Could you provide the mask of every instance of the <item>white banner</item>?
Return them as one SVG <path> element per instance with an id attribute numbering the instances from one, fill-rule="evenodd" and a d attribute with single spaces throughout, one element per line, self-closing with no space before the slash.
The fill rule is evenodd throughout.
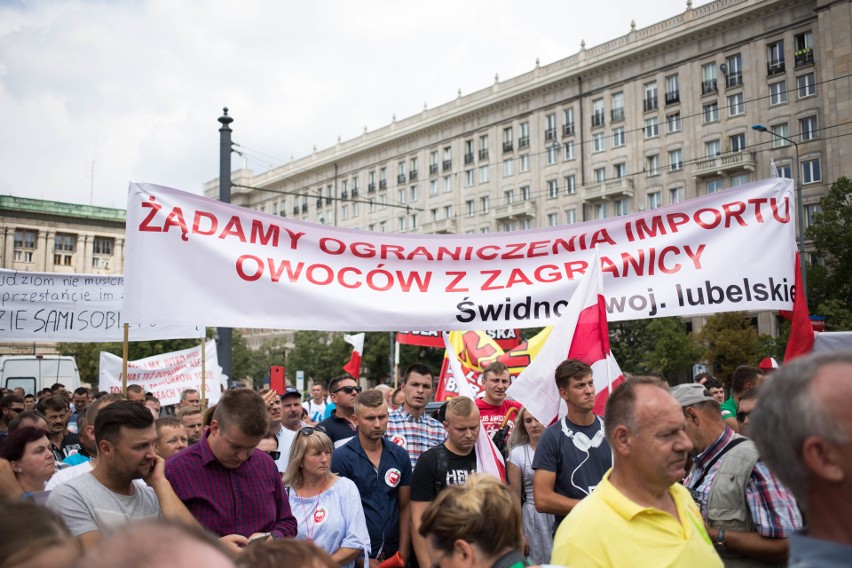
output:
<path id="1" fill-rule="evenodd" d="M 180 400 L 180 394 L 183 390 L 190 389 L 201 391 L 201 352 L 200 345 L 189 349 L 168 353 L 128 362 L 128 375 L 127 384 L 138 384 L 147 392 L 151 392 L 164 405 L 177 404 Z M 122 392 L 122 358 L 102 350 L 100 354 L 99 383 L 99 390 L 110 392 Z M 205 380 L 206 397 L 209 405 L 217 403 L 221 394 L 221 368 L 218 364 L 215 340 L 206 341 Z"/>
<path id="2" fill-rule="evenodd" d="M 460 330 L 553 325 L 565 309 L 597 246 L 600 251 L 610 321 L 655 317 L 709 314 L 726 311 L 791 309 L 793 300 L 795 239 L 793 181 L 778 178 L 752 183 L 670 206 L 631 215 L 577 224 L 507 233 L 451 235 L 375 233 L 313 224 L 249 210 L 168 188 L 146 184 L 131 184 L 128 199 L 125 315 L 129 322 L 186 324 L 193 321 L 210 326 L 338 330 Z"/>
<path id="3" fill-rule="evenodd" d="M 22 272 L 0 269 L 0 341 L 31 342 L 123 342 L 122 306 L 124 285 L 123 276 L 67 273 Z M 192 325 L 158 325 L 148 323 L 144 325 L 134 324 L 129 325 L 129 341 L 188 338 L 201 338 L 204 334 L 203 328 Z"/>

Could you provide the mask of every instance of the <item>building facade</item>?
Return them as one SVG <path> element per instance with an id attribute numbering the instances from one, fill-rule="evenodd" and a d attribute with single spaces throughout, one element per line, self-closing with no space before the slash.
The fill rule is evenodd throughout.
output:
<path id="1" fill-rule="evenodd" d="M 850 174 L 848 164 L 852 149 L 852 4 L 847 0 L 720 0 L 676 15 L 644 29 L 631 28 L 628 34 L 534 70 L 465 96 L 378 129 L 260 174 L 245 169 L 232 173 L 232 203 L 273 214 L 346 227 L 383 232 L 482 233 L 577 223 L 657 208 L 770 176 L 770 161 L 774 161 L 781 176 L 800 179 L 806 222 L 818 209 L 818 200 L 837 177 Z M 760 332 L 777 333 L 777 319 L 769 313 L 758 315 Z M 206 196 L 218 197 L 218 179 L 205 184 Z M 799 168 L 794 145 L 770 133 L 795 140 L 799 151 Z M 757 123 L 767 126 L 768 134 L 751 129 Z"/>

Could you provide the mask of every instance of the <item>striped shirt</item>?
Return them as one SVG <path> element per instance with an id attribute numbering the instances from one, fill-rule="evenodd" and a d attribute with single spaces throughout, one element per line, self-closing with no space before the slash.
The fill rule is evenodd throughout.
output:
<path id="1" fill-rule="evenodd" d="M 413 469 L 422 452 L 443 443 L 446 439 L 446 432 L 442 424 L 424 412 L 419 418 L 415 418 L 402 407 L 393 411 L 389 413 L 387 430 L 385 435 L 389 440 L 408 451 Z"/>
<path id="2" fill-rule="evenodd" d="M 166 463 L 166 476 L 175 492 L 187 508 L 205 529 L 220 536 L 238 534 L 248 537 L 255 533 L 270 532 L 275 538 L 292 537 L 297 533 L 297 523 L 291 512 L 288 498 L 274 462 L 267 453 L 256 451 L 236 469 L 229 469 L 220 464 L 210 448 L 207 439 L 210 432 L 206 432 L 198 443 L 170 457 Z"/>
<path id="3" fill-rule="evenodd" d="M 792 494 L 779 481 L 762 460 L 758 460 L 746 485 L 746 500 L 755 529 L 761 536 L 769 538 L 787 538 L 792 532 L 803 529 L 802 517 Z M 706 520 L 708 500 L 713 480 L 721 465 L 724 458 L 717 459 L 704 476 L 704 471 L 709 463 L 734 439 L 742 437 L 731 429 L 726 427 L 722 435 L 695 458 L 692 469 L 683 484 L 692 492 L 701 511 Z M 697 487 L 693 486 L 700 478 L 702 483 Z"/>

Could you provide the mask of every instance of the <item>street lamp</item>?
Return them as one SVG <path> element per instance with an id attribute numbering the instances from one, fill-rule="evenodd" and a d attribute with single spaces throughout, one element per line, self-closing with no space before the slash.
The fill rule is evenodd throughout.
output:
<path id="1" fill-rule="evenodd" d="M 787 141 L 793 145 L 795 150 L 795 162 L 797 174 L 795 177 L 796 183 L 796 188 L 795 188 L 797 204 L 798 230 L 798 245 L 800 256 L 800 267 L 803 291 L 807 298 L 807 284 L 805 260 L 805 242 L 804 209 L 801 188 L 801 173 L 799 157 L 799 144 L 794 140 L 767 129 L 767 127 L 761 124 L 756 124 L 751 127 L 754 131 L 768 133 L 776 137 Z"/>

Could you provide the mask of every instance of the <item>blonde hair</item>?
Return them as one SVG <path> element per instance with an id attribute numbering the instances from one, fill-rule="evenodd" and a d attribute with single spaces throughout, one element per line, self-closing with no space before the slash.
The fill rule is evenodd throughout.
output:
<path id="1" fill-rule="evenodd" d="M 527 414 L 531 416 L 526 407 L 522 407 L 519 411 L 516 417 L 514 426 L 508 440 L 508 446 L 510 450 L 515 447 L 527 444 L 530 444 L 530 438 L 524 421 Z"/>
<path id="2" fill-rule="evenodd" d="M 464 417 L 469 417 L 476 408 L 476 407 L 472 399 L 464 396 L 458 396 L 449 400 L 446 407 L 445 415 L 451 414 L 455 416 Z"/>
<path id="3" fill-rule="evenodd" d="M 313 433 L 306 435 L 298 432 L 292 444 L 290 454 L 287 470 L 284 475 L 283 481 L 284 485 L 294 488 L 300 488 L 303 482 L 303 478 L 301 467 L 304 458 L 308 451 L 316 451 L 332 453 L 333 449 L 333 444 L 329 437 L 320 430 L 314 429 Z"/>
<path id="4" fill-rule="evenodd" d="M 489 474 L 473 473 L 464 485 L 452 485 L 443 490 L 429 505 L 424 512 L 419 530 L 420 534 L 425 537 L 431 536 L 435 547 L 446 552 L 452 551 L 456 541 L 463 540 L 475 544 L 488 556 L 497 557 L 510 550 L 521 550 L 521 511 L 519 503 L 513 496 L 508 487 Z"/>

